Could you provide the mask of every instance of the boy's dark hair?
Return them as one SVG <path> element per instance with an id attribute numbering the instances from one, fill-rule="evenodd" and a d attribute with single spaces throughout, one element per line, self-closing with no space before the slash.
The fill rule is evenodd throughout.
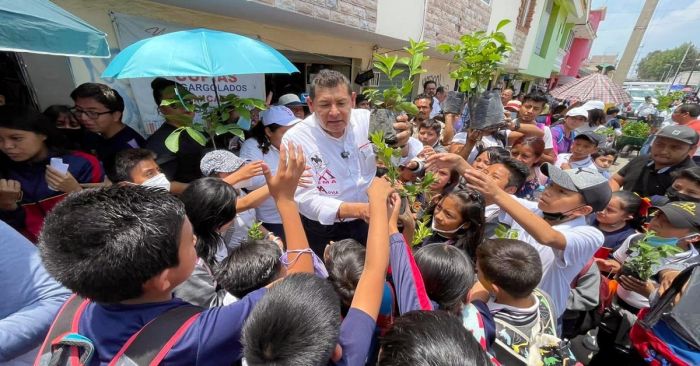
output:
<path id="1" fill-rule="evenodd" d="M 218 178 L 210 177 L 204 177 L 190 183 L 180 196 L 180 200 L 184 203 L 187 215 L 192 224 L 193 230 L 197 238 L 196 249 L 198 257 L 203 259 L 211 268 L 216 267 L 215 255 L 219 244 L 222 239 L 218 231 L 223 226 L 235 218 L 237 194 L 235 189 L 229 184 Z"/>
<path id="2" fill-rule="evenodd" d="M 83 83 L 71 92 L 70 96 L 74 102 L 79 98 L 91 98 L 104 105 L 108 110 L 122 112 L 124 111 L 124 101 L 122 97 L 118 92 L 107 85 L 98 83 Z"/>
<path id="3" fill-rule="evenodd" d="M 531 101 L 537 103 L 541 103 L 545 104 L 548 103 L 548 99 L 547 99 L 546 95 L 538 91 L 533 91 L 528 94 L 525 95 L 522 101 L 523 104 L 527 102 L 527 101 Z"/>
<path id="4" fill-rule="evenodd" d="M 494 146 L 486 147 L 479 146 L 477 149 L 477 156 L 487 151 L 487 155 L 490 163 L 492 161 L 496 161 L 503 157 L 509 157 L 511 152 L 500 146 Z"/>
<path id="5" fill-rule="evenodd" d="M 326 69 L 322 69 L 314 78 L 311 83 L 309 93 L 310 100 L 314 100 L 318 88 L 333 88 L 344 85 L 347 89 L 348 94 L 352 95 L 352 90 L 348 78 L 340 72 L 333 70 Z"/>
<path id="6" fill-rule="evenodd" d="M 419 94 L 414 98 L 414 103 L 419 100 L 422 99 L 429 100 L 429 103 L 432 109 L 433 105 L 433 98 L 427 94 L 423 93 Z"/>
<path id="7" fill-rule="evenodd" d="M 161 77 L 156 77 L 151 83 L 152 93 L 156 106 L 160 106 L 163 99 L 163 95 L 165 90 L 169 87 L 177 87 L 181 93 L 187 92 L 187 88 L 183 85 L 174 81 Z"/>
<path id="8" fill-rule="evenodd" d="M 523 241 L 512 239 L 487 239 L 477 249 L 477 261 L 481 275 L 510 295 L 516 298 L 524 298 L 530 295 L 539 283 L 542 276 L 542 265 L 540 257 L 536 249 Z"/>
<path id="9" fill-rule="evenodd" d="M 397 318 L 387 333 L 380 339 L 381 349 L 377 366 L 430 365 L 464 365 L 487 366 L 491 365 L 489 358 L 471 333 L 463 326 L 460 318 L 450 313 L 439 311 L 411 311 Z"/>
<path id="10" fill-rule="evenodd" d="M 700 184 L 700 167 L 696 166 L 692 166 L 694 167 L 687 168 L 673 173 L 674 180 L 679 178 L 683 178 L 691 181 L 697 184 Z"/>
<path id="11" fill-rule="evenodd" d="M 443 86 L 438 86 L 436 89 L 436 94 L 439 93 L 444 93 L 445 91 L 445 87 Z"/>
<path id="12" fill-rule="evenodd" d="M 364 267 L 366 248 L 354 239 L 344 239 L 329 245 L 326 252 L 328 259 L 325 263 L 329 275 L 328 279 L 339 296 L 341 301 L 341 310 L 343 314 L 346 314 L 350 307 L 358 283 Z"/>
<path id="13" fill-rule="evenodd" d="M 504 166 L 509 172 L 508 187 L 515 187 L 517 191 L 521 188 L 530 173 L 530 169 L 522 162 L 511 157 L 500 157 L 496 160 L 492 161 L 492 165 L 495 164 L 500 164 Z"/>
<path id="14" fill-rule="evenodd" d="M 431 129 L 439 136 L 441 132 L 441 126 L 439 122 L 433 119 L 427 119 L 425 120 L 420 122 L 418 128 L 419 132 L 421 128 L 427 128 Z"/>
<path id="15" fill-rule="evenodd" d="M 42 260 L 48 272 L 62 284 L 79 295 L 101 303 L 115 303 L 139 297 L 143 294 L 143 284 L 164 270 L 178 265 L 181 231 L 185 218 L 184 205 L 176 198 L 162 189 L 131 185 L 125 186 L 114 185 L 110 187 L 85 190 L 70 195 L 53 209 L 46 217 L 39 243 Z"/>
<path id="16" fill-rule="evenodd" d="M 612 107 L 608 109 L 607 108 L 606 115 L 610 116 L 618 113 L 620 113 L 620 109 L 616 107 Z"/>
<path id="17" fill-rule="evenodd" d="M 423 89 L 424 91 L 427 86 L 427 85 L 431 84 L 435 84 L 437 88 L 437 82 L 433 80 L 427 80 L 425 81 L 424 81 L 423 85 Z"/>
<path id="18" fill-rule="evenodd" d="M 279 277 L 282 267 L 280 260 L 282 252 L 276 243 L 269 240 L 247 240 L 231 250 L 229 254 L 217 267 L 215 275 L 218 284 L 229 293 L 240 299 L 249 293 L 265 286 L 269 284 Z"/>
<path id="19" fill-rule="evenodd" d="M 415 252 L 415 260 L 424 280 L 426 291 L 429 297 L 440 305 L 440 309 L 458 313 L 462 310 L 467 294 L 475 282 L 475 271 L 471 261 L 464 251 L 445 243 L 426 245 Z"/>
<path id="20" fill-rule="evenodd" d="M 338 297 L 329 282 L 312 274 L 306 273 L 297 273 L 288 276 L 271 287 L 250 313 L 243 327 L 241 340 L 245 359 L 249 365 L 323 365 L 327 364 L 338 341 L 340 326 L 340 309 Z"/>
<path id="21" fill-rule="evenodd" d="M 128 149 L 118 152 L 115 158 L 115 162 L 114 171 L 110 179 L 113 183 L 124 182 L 133 182 L 131 175 L 131 171 L 142 161 L 151 159 L 155 160 L 156 156 L 155 153 L 147 149 L 138 148 L 136 149 Z"/>
<path id="22" fill-rule="evenodd" d="M 598 148 L 598 149 L 595 153 L 591 154 L 591 158 L 595 160 L 596 159 L 601 156 L 608 156 L 608 155 L 612 156 L 616 158 L 618 154 L 617 150 L 612 148 L 606 147 L 600 147 L 602 148 Z"/>
<path id="23" fill-rule="evenodd" d="M 687 112 L 691 118 L 697 118 L 700 114 L 700 105 L 693 103 L 687 103 L 681 105 L 676 108 L 676 112 L 680 113 L 684 113 Z"/>

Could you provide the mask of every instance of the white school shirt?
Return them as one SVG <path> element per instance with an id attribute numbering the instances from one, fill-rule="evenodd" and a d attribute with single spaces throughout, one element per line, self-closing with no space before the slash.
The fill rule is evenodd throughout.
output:
<path id="1" fill-rule="evenodd" d="M 571 165 L 571 169 L 586 168 L 597 170 L 599 169 L 595 164 L 593 159 L 589 156 L 585 159 L 578 161 L 573 162 L 569 160 L 572 154 L 570 153 L 565 153 L 563 154 L 559 154 L 555 163 L 555 166 L 561 168 L 562 163 L 568 163 Z"/>
<path id="2" fill-rule="evenodd" d="M 314 113 L 285 133 L 282 140 L 283 145 L 289 142 L 302 146 L 307 162 L 313 175 L 313 187 L 297 188 L 295 196 L 301 215 L 325 225 L 330 225 L 336 222 L 337 212 L 342 202 L 361 203 L 368 203 L 367 190 L 376 173 L 376 162 L 373 147 L 368 138 L 370 111 L 362 109 L 353 109 L 344 135 L 339 138 L 332 137 L 322 129 Z"/>
<path id="3" fill-rule="evenodd" d="M 565 236 L 567 245 L 564 250 L 557 250 L 539 243 L 533 238 L 516 222 L 508 215 L 504 213 L 499 218 L 501 222 L 511 226 L 511 230 L 518 232 L 518 239 L 531 245 L 538 251 L 542 262 L 543 275 L 538 287 L 549 295 L 553 302 L 557 317 L 561 316 L 565 311 L 571 283 L 587 262 L 602 245 L 604 241 L 604 235 L 597 228 L 587 225 L 584 216 L 551 227 Z M 535 213 L 541 216 L 541 210 L 537 209 Z"/>
<path id="4" fill-rule="evenodd" d="M 649 299 L 636 292 L 627 290 L 620 285 L 617 288 L 617 294 L 622 300 L 631 305 L 638 308 L 644 308 L 649 307 Z M 662 267 L 671 264 L 684 262 L 693 257 L 697 256 L 699 253 L 692 244 L 689 250 L 660 260 L 659 264 L 652 267 L 654 273 L 658 272 Z M 614 259 L 623 264 L 629 256 L 628 252 L 631 240 L 645 234 L 634 234 L 627 238 L 613 254 Z"/>
<path id="5" fill-rule="evenodd" d="M 249 138 L 243 144 L 240 151 L 240 157 L 246 160 L 254 161 L 263 160 L 269 168 L 272 175 L 276 175 L 279 161 L 279 151 L 274 146 L 270 146 L 269 151 L 264 155 L 258 145 L 258 141 L 254 138 Z M 255 209 L 257 219 L 265 223 L 276 224 L 281 224 L 282 221 L 273 198 L 271 197 L 267 199 Z M 266 185 L 266 181 L 263 174 L 252 178 L 246 189 L 253 190 Z"/>

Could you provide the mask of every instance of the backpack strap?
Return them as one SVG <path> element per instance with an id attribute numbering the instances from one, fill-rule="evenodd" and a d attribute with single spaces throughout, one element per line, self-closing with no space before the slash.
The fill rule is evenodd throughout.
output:
<path id="1" fill-rule="evenodd" d="M 112 360 L 109 365 L 116 365 L 123 359 L 128 360 L 129 364 L 142 366 L 149 365 L 158 365 L 189 328 L 198 318 L 201 314 L 202 308 L 191 305 L 187 305 L 174 308 L 162 314 L 151 321 L 129 338 Z"/>
<path id="2" fill-rule="evenodd" d="M 541 329 L 541 332 L 550 335 L 557 336 L 556 321 L 557 319 L 547 296 L 546 297 L 540 289 L 536 288 L 533 290 L 533 294 L 537 297 L 539 304 L 538 310 Z"/>
<path id="3" fill-rule="evenodd" d="M 583 277 L 590 269 L 594 262 L 594 257 L 591 257 L 581 270 L 572 281 L 570 285 L 571 290 L 576 288 L 581 277 Z"/>
<path id="4" fill-rule="evenodd" d="M 44 356 L 52 354 L 52 347 L 55 342 L 60 340 L 69 333 L 77 333 L 80 319 L 86 307 L 90 301 L 74 294 L 61 306 L 48 332 L 33 365 L 40 365 Z M 77 356 L 77 348 L 71 352 L 71 356 Z M 77 359 L 72 360 L 77 362 Z"/>

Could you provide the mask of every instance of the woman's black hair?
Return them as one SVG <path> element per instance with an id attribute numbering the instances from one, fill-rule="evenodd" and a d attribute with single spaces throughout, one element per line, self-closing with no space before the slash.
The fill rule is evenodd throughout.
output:
<path id="1" fill-rule="evenodd" d="M 328 257 L 324 262 L 329 275 L 328 279 L 339 296 L 341 301 L 341 314 L 345 315 L 349 310 L 358 283 L 364 267 L 366 248 L 354 239 L 343 239 L 327 246 L 326 253 Z"/>
<path id="2" fill-rule="evenodd" d="M 237 194 L 233 187 L 219 178 L 205 177 L 192 182 L 179 198 L 185 205 L 186 213 L 192 225 L 194 233 L 197 237 L 196 250 L 198 257 L 202 258 L 212 269 L 216 266 L 215 254 L 222 239 L 218 231 L 223 226 L 235 218 L 236 214 L 236 204 Z"/>
<path id="3" fill-rule="evenodd" d="M 606 115 L 604 111 L 596 108 L 597 109 L 592 109 L 588 111 L 588 116 L 589 126 L 592 127 L 596 127 L 600 125 L 602 125 L 606 123 Z"/>
<path id="4" fill-rule="evenodd" d="M 52 105 L 43 110 L 43 115 L 47 117 L 51 122 L 56 123 L 56 122 L 62 113 L 72 115 L 69 107 L 65 105 Z"/>
<path id="5" fill-rule="evenodd" d="M 50 151 L 55 152 L 60 154 L 65 153 L 65 139 L 58 129 L 55 124 L 50 121 L 46 116 L 34 110 L 23 107 L 8 105 L 0 107 L 0 128 L 12 129 L 26 131 L 46 136 L 44 143 Z M 0 154 L 3 158 L 5 154 Z"/>
<path id="6" fill-rule="evenodd" d="M 265 128 L 269 128 L 270 132 L 274 132 L 282 126 L 273 123 L 266 126 L 260 121 L 251 129 L 250 133 L 253 138 L 255 138 L 258 143 L 258 146 L 264 154 L 268 154 L 271 144 L 271 143 L 268 137 L 265 132 Z"/>
<path id="7" fill-rule="evenodd" d="M 485 205 L 483 197 L 477 191 L 467 188 L 458 187 L 454 190 L 445 196 L 455 198 L 458 205 L 460 214 L 467 226 L 459 231 L 454 246 L 463 250 L 473 262 L 476 257 L 476 248 L 480 245 L 484 238 L 485 218 L 485 213 L 484 209 Z"/>
<path id="8" fill-rule="evenodd" d="M 461 250 L 451 245 L 444 243 L 428 244 L 415 252 L 415 260 L 424 280 L 426 291 L 430 299 L 438 303 L 441 310 L 445 310 L 455 313 L 460 313 L 465 303 L 469 291 L 475 282 L 475 270 L 469 257 Z"/>
<path id="9" fill-rule="evenodd" d="M 633 228 L 639 231 L 643 231 L 643 225 L 646 219 L 646 217 L 640 214 L 639 211 L 643 204 L 642 199 L 639 195 L 630 191 L 617 191 L 613 193 L 612 197 L 616 197 L 620 199 L 622 208 L 625 213 L 633 214 L 632 218 L 627 220 L 628 224 Z"/>

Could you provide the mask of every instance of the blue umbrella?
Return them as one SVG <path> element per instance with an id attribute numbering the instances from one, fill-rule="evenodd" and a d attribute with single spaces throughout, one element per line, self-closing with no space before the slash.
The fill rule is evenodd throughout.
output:
<path id="1" fill-rule="evenodd" d="M 87 57 L 110 57 L 110 52 L 105 33 L 70 13 L 50 2 L 45 0 L 0 0 L 0 50 L 68 56 Z"/>
<path id="2" fill-rule="evenodd" d="M 204 76 L 211 77 L 238 74 L 281 73 L 299 72 L 297 68 L 278 51 L 264 43 L 241 35 L 205 29 L 194 29 L 157 36 L 134 43 L 120 52 L 103 72 L 102 77 L 129 78 L 168 76 Z"/>

